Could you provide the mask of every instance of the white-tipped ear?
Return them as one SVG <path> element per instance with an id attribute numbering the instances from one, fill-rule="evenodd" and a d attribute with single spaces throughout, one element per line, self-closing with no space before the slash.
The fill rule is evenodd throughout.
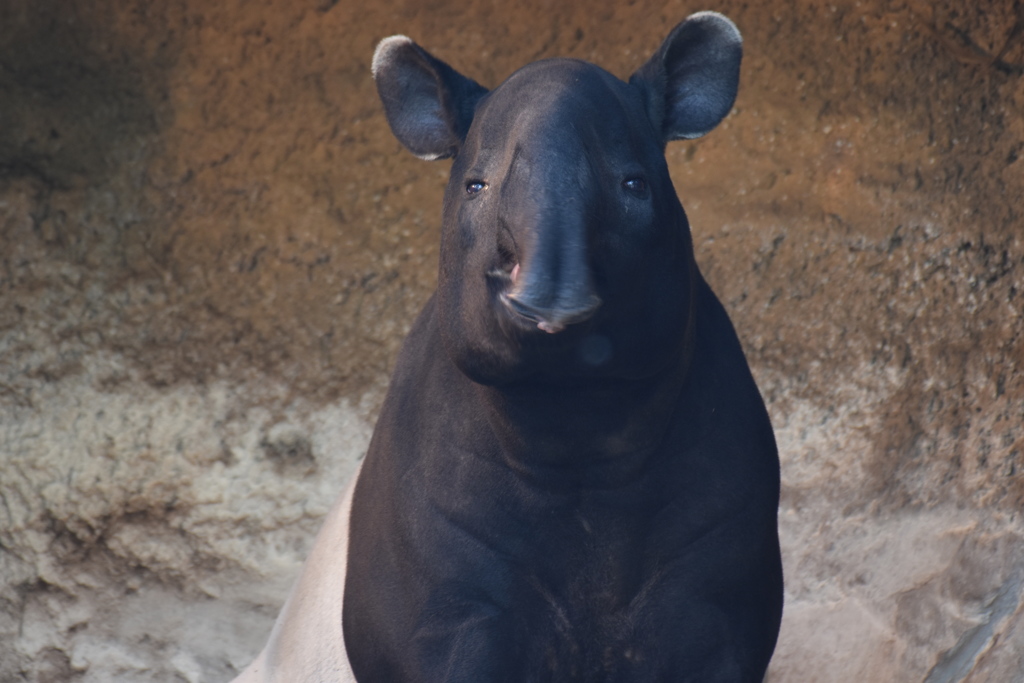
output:
<path id="1" fill-rule="evenodd" d="M 371 68 L 372 75 L 376 79 L 380 70 L 387 67 L 389 63 L 393 62 L 396 56 L 396 50 L 413 44 L 413 41 L 408 37 L 404 35 L 395 35 L 382 39 L 378 44 L 374 53 Z"/>
<path id="2" fill-rule="evenodd" d="M 383 39 L 376 48 L 371 66 L 374 79 L 391 129 L 400 142 L 418 157 L 430 160 L 455 156 L 471 124 L 476 103 L 488 91 L 430 54 L 406 36 L 397 35 Z"/>
<path id="3" fill-rule="evenodd" d="M 742 52 L 742 38 L 735 24 L 724 15 L 708 11 L 693 14 L 674 29 L 651 59 L 634 74 L 629 83 L 644 89 L 647 101 L 648 114 L 665 141 L 700 137 L 714 128 L 731 110 L 737 93 Z"/>

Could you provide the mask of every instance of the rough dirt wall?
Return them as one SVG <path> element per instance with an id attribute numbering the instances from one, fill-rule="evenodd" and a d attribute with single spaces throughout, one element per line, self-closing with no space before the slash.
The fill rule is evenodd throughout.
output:
<path id="1" fill-rule="evenodd" d="M 709 137 L 669 146 L 670 166 L 693 226 L 699 262 L 734 319 L 776 426 L 783 464 L 782 530 L 787 578 L 787 612 L 770 682 L 959 681 L 1002 683 L 1024 678 L 1024 374 L 1024 256 L 1020 203 L 1024 193 L 1024 8 L 1020 2 L 843 1 L 562 3 L 483 0 L 372 3 L 322 0 L 266 2 L 10 0 L 0 5 L 0 681 L 226 681 L 258 650 L 322 516 L 364 450 L 396 347 L 434 284 L 440 198 L 448 164 L 417 161 L 392 139 L 378 105 L 367 66 L 376 40 L 404 32 L 484 84 L 494 85 L 526 61 L 559 54 L 589 59 L 624 77 L 642 63 L 676 21 L 699 9 L 717 9 L 734 18 L 747 39 L 741 89 L 735 112 Z"/>

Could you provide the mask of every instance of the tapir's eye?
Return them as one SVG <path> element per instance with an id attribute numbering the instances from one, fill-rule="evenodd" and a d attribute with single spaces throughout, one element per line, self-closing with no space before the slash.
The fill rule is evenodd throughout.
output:
<path id="1" fill-rule="evenodd" d="M 482 181 L 468 181 L 466 185 L 466 191 L 468 195 L 477 195 L 487 187 L 486 183 Z"/>
<path id="2" fill-rule="evenodd" d="M 646 196 L 647 190 L 647 183 L 642 177 L 631 177 L 623 181 L 622 185 L 624 189 L 635 196 L 640 197 Z"/>

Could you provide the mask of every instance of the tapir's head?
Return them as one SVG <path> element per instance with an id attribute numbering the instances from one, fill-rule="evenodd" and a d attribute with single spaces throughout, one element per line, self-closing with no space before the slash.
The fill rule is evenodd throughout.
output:
<path id="1" fill-rule="evenodd" d="M 565 59 L 542 60 L 522 68 L 491 92 L 457 72 L 402 35 L 382 40 L 374 56 L 373 73 L 393 133 L 411 151 L 424 159 L 454 158 L 444 202 L 437 310 L 445 347 L 459 367 L 475 381 L 496 385 L 532 377 L 560 379 L 595 377 L 640 378 L 656 374 L 682 355 L 691 321 L 696 274 L 687 220 L 675 193 L 664 158 L 665 144 L 670 140 L 699 137 L 713 128 L 730 111 L 737 91 L 742 40 L 735 26 L 722 15 L 703 11 L 676 27 L 653 57 L 625 83 L 590 63 Z"/>

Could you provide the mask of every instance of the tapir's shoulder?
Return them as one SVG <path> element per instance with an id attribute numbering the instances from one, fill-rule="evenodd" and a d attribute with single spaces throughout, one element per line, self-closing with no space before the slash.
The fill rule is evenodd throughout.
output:
<path id="1" fill-rule="evenodd" d="M 770 501 L 776 496 L 779 473 L 778 452 L 769 414 L 749 366 L 740 340 L 724 306 L 703 279 L 698 278 L 694 349 L 669 439 L 685 443 L 705 457 L 714 458 L 737 495 L 758 492 Z"/>

